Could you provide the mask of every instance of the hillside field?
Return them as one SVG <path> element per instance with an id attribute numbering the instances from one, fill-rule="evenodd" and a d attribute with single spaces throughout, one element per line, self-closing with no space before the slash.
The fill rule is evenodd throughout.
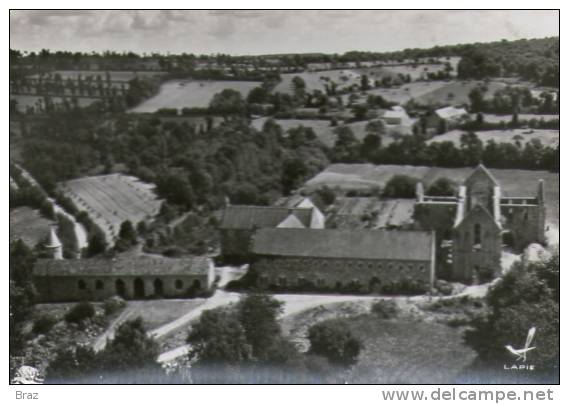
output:
<path id="1" fill-rule="evenodd" d="M 417 81 L 405 84 L 397 87 L 385 88 L 375 88 L 367 91 L 366 94 L 371 95 L 380 95 L 386 100 L 400 104 L 404 104 L 412 99 L 419 104 L 428 105 L 455 105 L 468 104 L 470 101 L 468 97 L 469 92 L 474 88 L 483 84 L 483 82 L 477 81 Z M 505 83 L 492 81 L 484 84 L 489 88 L 484 97 L 491 98 L 496 90 L 503 88 L 507 85 Z M 348 103 L 348 96 L 344 96 L 344 103 Z"/>
<path id="2" fill-rule="evenodd" d="M 339 89 L 350 86 L 354 84 L 359 85 L 360 83 L 361 75 L 358 71 L 350 69 L 345 69 L 343 70 L 332 70 L 313 72 L 286 73 L 281 75 L 281 82 L 274 88 L 274 92 L 293 94 L 294 90 L 294 87 L 292 83 L 293 78 L 297 76 L 303 79 L 305 83 L 307 92 L 311 92 L 315 90 L 319 90 L 325 93 L 325 85 L 334 82 L 337 84 L 337 88 Z"/>
<path id="3" fill-rule="evenodd" d="M 90 217 L 104 232 L 108 242 L 112 244 L 120 229 L 121 224 L 128 219 L 136 226 L 139 222 L 151 220 L 159 211 L 161 203 L 153 192 L 153 185 L 142 183 L 137 178 L 118 174 L 107 175 L 81 178 L 61 183 L 57 186 L 75 205 L 78 209 L 86 211 Z"/>
<path id="4" fill-rule="evenodd" d="M 405 76 L 409 75 L 413 81 L 420 79 L 425 78 L 428 73 L 436 73 L 445 69 L 444 64 L 398 64 L 394 65 L 387 65 L 360 69 L 357 71 L 368 76 L 372 82 L 377 79 L 381 79 L 384 77 L 392 77 L 396 78 L 401 74 Z"/>
<path id="5" fill-rule="evenodd" d="M 383 189 L 391 177 L 398 174 L 410 176 L 422 181 L 426 189 L 439 178 L 446 177 L 458 184 L 462 183 L 474 168 L 448 168 L 416 166 L 382 165 L 362 164 L 333 164 L 306 182 L 304 188 L 309 191 L 313 190 L 325 185 L 345 191 L 352 190 L 366 191 L 379 187 Z M 545 181 L 547 217 L 547 222 L 559 227 L 560 174 L 546 171 L 507 169 L 490 169 L 492 173 L 500 184 L 503 196 L 534 196 L 537 191 L 537 183 L 540 178 Z"/>
<path id="6" fill-rule="evenodd" d="M 481 131 L 475 132 L 478 137 L 483 143 L 487 143 L 489 140 L 493 140 L 497 143 L 516 143 L 517 140 L 523 145 L 533 139 L 539 139 L 544 146 L 557 147 L 559 143 L 560 134 L 559 130 L 539 129 L 509 129 L 507 130 L 497 130 Z M 453 130 L 446 133 L 434 137 L 426 142 L 428 144 L 438 142 L 449 141 L 453 142 L 455 146 L 460 147 L 460 138 L 466 131 L 458 130 Z"/>
<path id="7" fill-rule="evenodd" d="M 40 215 L 39 211 L 28 207 L 20 207 L 16 208 L 10 209 L 9 216 L 9 238 L 11 242 L 21 239 L 28 247 L 33 248 L 40 242 L 45 240 L 48 236 L 50 227 L 54 222 Z"/>
<path id="8" fill-rule="evenodd" d="M 250 90 L 262 84 L 260 82 L 242 81 L 203 81 L 181 80 L 173 80 L 162 84 L 158 94 L 129 111 L 135 113 L 152 113 L 162 108 L 172 108 L 181 109 L 185 107 L 190 108 L 206 108 L 215 94 L 220 92 L 225 89 L 232 89 L 240 92 L 245 99 Z"/>

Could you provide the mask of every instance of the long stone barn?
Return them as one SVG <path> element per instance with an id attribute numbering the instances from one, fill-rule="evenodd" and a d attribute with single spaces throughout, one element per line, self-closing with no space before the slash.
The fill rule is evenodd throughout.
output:
<path id="1" fill-rule="evenodd" d="M 262 289 L 272 290 L 325 291 L 353 293 L 382 292 L 387 293 L 420 293 L 431 289 L 435 279 L 435 235 L 433 231 L 361 230 L 313 229 L 267 229 L 258 229 L 253 239 L 252 252 L 254 257 L 250 268 L 256 277 L 256 286 Z"/>
<path id="2" fill-rule="evenodd" d="M 179 259 L 167 258 L 133 257 L 135 258 L 66 260 L 50 259 L 41 259 L 37 261 L 33 271 L 33 280 L 41 301 L 46 302 L 90 300 L 95 301 L 117 295 L 127 299 L 143 299 L 151 297 L 177 298 L 188 297 L 200 292 L 209 291 L 214 281 L 214 266 L 212 260 L 204 257 Z"/>

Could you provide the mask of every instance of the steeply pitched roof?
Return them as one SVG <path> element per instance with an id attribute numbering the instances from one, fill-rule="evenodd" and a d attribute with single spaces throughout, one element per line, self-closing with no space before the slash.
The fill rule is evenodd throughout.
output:
<path id="1" fill-rule="evenodd" d="M 473 182 L 475 178 L 479 176 L 486 177 L 491 180 L 492 183 L 496 186 L 500 185 L 499 184 L 495 177 L 493 175 L 483 164 L 479 164 L 473 171 L 466 179 L 464 182 L 466 184 Z"/>
<path id="2" fill-rule="evenodd" d="M 225 229 L 243 229 L 241 230 L 260 228 L 275 227 L 284 220 L 292 213 L 305 227 L 309 227 L 312 213 L 312 209 L 300 208 L 272 207 L 248 206 L 236 205 L 234 206 L 228 206 L 225 210 L 221 222 L 220 228 Z"/>
<path id="3" fill-rule="evenodd" d="M 305 228 L 305 227 L 298 219 L 294 214 L 290 214 L 287 218 L 277 225 L 277 228 Z"/>
<path id="4" fill-rule="evenodd" d="M 210 266 L 210 260 L 206 257 L 184 258 L 177 259 L 171 258 L 154 258 L 142 256 L 134 258 L 104 259 L 88 259 L 66 260 L 42 259 L 37 260 L 36 264 L 33 271 L 34 276 L 112 276 L 121 275 L 125 276 L 148 275 L 175 275 L 206 274 Z"/>
<path id="5" fill-rule="evenodd" d="M 483 218 L 489 222 L 493 223 L 497 229 L 501 229 L 501 224 L 497 221 L 494 218 L 486 208 L 480 204 L 476 204 L 471 210 L 467 212 L 463 219 L 459 223 L 455 224 L 455 227 L 458 228 L 473 221 L 473 218 L 477 216 L 480 218 Z"/>
<path id="6" fill-rule="evenodd" d="M 47 245 L 45 246 L 48 248 L 54 248 L 61 247 L 61 243 L 57 235 L 54 227 L 52 226 L 50 230 L 50 233 Z"/>
<path id="7" fill-rule="evenodd" d="M 266 255 L 300 257 L 371 259 L 402 260 L 430 260 L 433 236 L 432 232 L 416 231 L 351 230 L 325 229 L 259 229 L 254 236 L 252 252 L 259 255 Z"/>

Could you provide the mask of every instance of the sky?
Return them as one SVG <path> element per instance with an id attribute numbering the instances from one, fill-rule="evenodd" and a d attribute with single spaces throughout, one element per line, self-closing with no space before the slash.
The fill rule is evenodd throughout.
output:
<path id="1" fill-rule="evenodd" d="M 36 10 L 10 11 L 10 49 L 37 51 L 42 49 L 90 52 L 95 51 L 131 51 L 139 53 L 195 53 L 199 54 L 226 53 L 235 55 L 319 52 L 330 53 L 341 53 L 352 50 L 371 51 L 391 51 L 409 48 L 424 48 L 440 45 L 493 41 L 504 39 L 540 38 L 559 35 L 559 11 L 517 10 L 441 11 L 395 10 L 369 11 L 339 10 L 334 11 L 248 10 L 196 10 L 192 11 L 162 10 L 151 11 L 141 10 Z"/>

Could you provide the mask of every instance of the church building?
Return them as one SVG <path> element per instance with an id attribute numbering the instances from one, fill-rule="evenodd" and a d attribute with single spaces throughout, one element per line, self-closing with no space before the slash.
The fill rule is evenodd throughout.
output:
<path id="1" fill-rule="evenodd" d="M 436 234 L 438 251 L 437 257 L 439 269 L 444 273 L 444 266 L 448 267 L 447 277 L 451 280 L 469 283 L 489 280 L 499 275 L 501 271 L 501 254 L 503 245 L 508 245 L 515 250 L 521 251 L 531 243 L 545 244 L 545 193 L 543 180 L 538 181 L 536 194 L 532 196 L 504 196 L 497 180 L 483 165 L 479 165 L 460 186 L 456 197 L 437 197 L 425 195 L 422 184 L 417 183 L 416 200 L 414 216 L 418 228 L 425 230 L 434 230 Z M 451 256 L 448 262 L 445 253 Z M 450 247 L 449 253 L 444 247 Z"/>

